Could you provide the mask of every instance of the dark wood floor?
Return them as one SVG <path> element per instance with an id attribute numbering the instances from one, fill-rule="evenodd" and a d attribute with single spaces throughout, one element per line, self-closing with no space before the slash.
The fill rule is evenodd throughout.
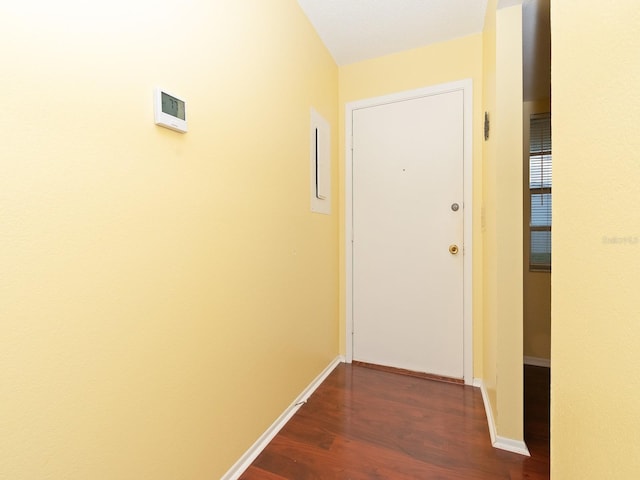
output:
<path id="1" fill-rule="evenodd" d="M 241 480 L 299 480 L 444 479 L 448 480 L 515 479 L 541 480 L 549 478 L 548 368 L 525 367 L 526 440 L 532 454 L 530 458 L 495 449 L 491 445 L 481 393 L 476 388 L 385 372 L 355 365 L 341 364 L 331 374 L 244 473 Z"/>

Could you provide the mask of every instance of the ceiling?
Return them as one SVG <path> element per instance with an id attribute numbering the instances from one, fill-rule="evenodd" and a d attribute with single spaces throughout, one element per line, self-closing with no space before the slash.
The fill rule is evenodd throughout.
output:
<path id="1" fill-rule="evenodd" d="M 297 0 L 339 66 L 482 32 L 488 0 Z M 549 16 L 550 0 L 497 0 L 497 9 L 523 4 L 523 94 L 525 100 L 548 99 L 550 95 L 551 46 Z"/>
<path id="2" fill-rule="evenodd" d="M 344 65 L 401 51 L 478 33 L 483 29 L 487 0 L 297 0 L 338 65 Z"/>

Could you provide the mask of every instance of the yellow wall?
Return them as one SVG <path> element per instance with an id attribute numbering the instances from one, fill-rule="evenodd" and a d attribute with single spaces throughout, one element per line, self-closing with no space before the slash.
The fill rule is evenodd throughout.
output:
<path id="1" fill-rule="evenodd" d="M 640 97 L 637 92 L 640 73 L 638 28 L 640 15 L 637 2 L 628 0 L 604 4 L 595 0 L 585 0 L 578 9 L 566 2 L 551 2 L 554 171 L 552 298 L 551 478 L 556 479 L 636 479 L 640 470 L 640 402 L 640 349 L 640 302 L 638 275 L 640 268 L 640 134 Z"/>
<path id="2" fill-rule="evenodd" d="M 294 0 L 215 2 L 200 0 L 137 2 L 117 0 L 103 4 L 66 0 L 13 3 L 3 6 L 0 32 L 3 54 L 0 166 L 0 291 L 2 318 L 0 324 L 0 476 L 16 479 L 218 479 L 338 352 L 338 208 L 329 216 L 309 213 L 309 118 L 312 105 L 332 124 L 333 181 L 337 184 L 337 149 L 338 69 Z M 188 100 L 189 131 L 185 136 L 153 125 L 152 90 L 158 83 Z"/>
<path id="3" fill-rule="evenodd" d="M 490 139 L 483 146 L 483 168 L 484 194 L 483 203 L 484 283 L 483 378 L 491 404 L 498 436 L 518 441 L 523 441 L 522 317 L 523 313 L 522 246 L 522 103 L 522 7 L 518 5 L 496 10 L 496 2 L 489 2 L 483 40 L 484 109 L 490 114 Z"/>
<path id="4" fill-rule="evenodd" d="M 496 297 L 497 269 L 493 267 L 497 257 L 496 218 L 495 212 L 496 206 L 496 169 L 497 147 L 494 117 L 496 113 L 496 0 L 489 0 L 486 11 L 483 38 L 483 111 L 488 113 L 491 127 L 488 140 L 482 142 L 483 171 L 483 197 L 481 209 L 481 228 L 483 240 L 483 265 L 492 265 L 492 268 L 483 268 L 482 286 L 483 300 L 483 326 L 482 339 L 483 349 L 482 374 L 477 376 L 482 377 L 491 405 L 492 411 L 497 412 L 496 388 L 497 384 L 497 353 L 498 349 L 497 340 L 497 301 Z"/>
<path id="5" fill-rule="evenodd" d="M 523 322 L 523 283 L 522 260 L 523 256 L 522 213 L 522 167 L 521 156 L 523 140 L 522 123 L 523 94 L 522 71 L 522 5 L 497 10 L 496 22 L 496 103 L 495 128 L 497 148 L 496 167 L 496 203 L 494 213 L 496 217 L 496 243 L 497 253 L 494 264 L 488 263 L 485 268 L 497 268 L 497 281 L 496 288 L 498 333 L 497 372 L 497 416 L 496 421 L 498 435 L 517 440 L 523 440 L 523 370 L 522 366 L 523 352 L 522 340 Z"/>
<path id="6" fill-rule="evenodd" d="M 524 307 L 523 328 L 523 356 L 546 360 L 550 360 L 551 338 L 551 274 L 547 271 L 529 271 L 529 262 L 530 243 L 529 236 L 530 205 L 529 177 L 529 128 L 531 115 L 539 113 L 550 112 L 550 99 L 524 102 L 523 109 L 523 217 L 523 245 L 524 249 L 523 262 L 524 275 L 523 280 Z"/>
<path id="7" fill-rule="evenodd" d="M 480 121 L 482 96 L 482 35 L 474 35 L 468 37 L 340 67 L 340 131 L 344 132 L 344 113 L 346 103 L 358 100 L 469 78 L 473 80 L 473 112 L 474 117 L 473 150 L 474 174 L 473 184 L 475 205 L 479 207 L 482 197 L 482 168 L 481 164 L 482 134 Z M 474 280 L 476 287 L 473 295 L 474 309 L 474 372 L 480 372 L 482 368 L 482 295 L 480 287 L 482 276 L 482 239 L 480 235 L 480 209 L 476 207 L 473 213 L 474 235 L 473 239 L 474 259 Z M 344 212 L 344 173 L 345 167 L 344 138 L 341 138 L 339 153 L 340 157 L 340 213 Z M 345 352 L 345 289 L 344 284 L 341 289 L 340 351 Z M 345 279 L 344 244 L 344 217 L 340 218 L 341 237 L 341 279 Z"/>

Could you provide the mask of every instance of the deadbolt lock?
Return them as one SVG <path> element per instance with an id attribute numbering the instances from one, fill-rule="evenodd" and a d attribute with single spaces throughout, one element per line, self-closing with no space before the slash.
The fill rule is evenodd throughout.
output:
<path id="1" fill-rule="evenodd" d="M 459 249 L 457 245 L 450 245 L 449 247 L 449 251 L 452 255 L 456 255 L 458 253 Z"/>
<path id="2" fill-rule="evenodd" d="M 455 212 L 459 210 L 459 204 L 457 203 L 453 203 L 451 206 L 451 210 Z"/>

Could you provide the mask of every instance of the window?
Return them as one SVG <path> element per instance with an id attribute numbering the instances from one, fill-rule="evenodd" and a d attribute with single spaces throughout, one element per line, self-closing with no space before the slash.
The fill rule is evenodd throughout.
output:
<path id="1" fill-rule="evenodd" d="M 552 211 L 552 157 L 551 134 L 551 117 L 550 113 L 531 115 L 530 122 L 529 177 L 530 201 L 530 224 L 529 229 L 530 241 L 529 265 L 531 270 L 551 270 L 551 233 Z"/>

